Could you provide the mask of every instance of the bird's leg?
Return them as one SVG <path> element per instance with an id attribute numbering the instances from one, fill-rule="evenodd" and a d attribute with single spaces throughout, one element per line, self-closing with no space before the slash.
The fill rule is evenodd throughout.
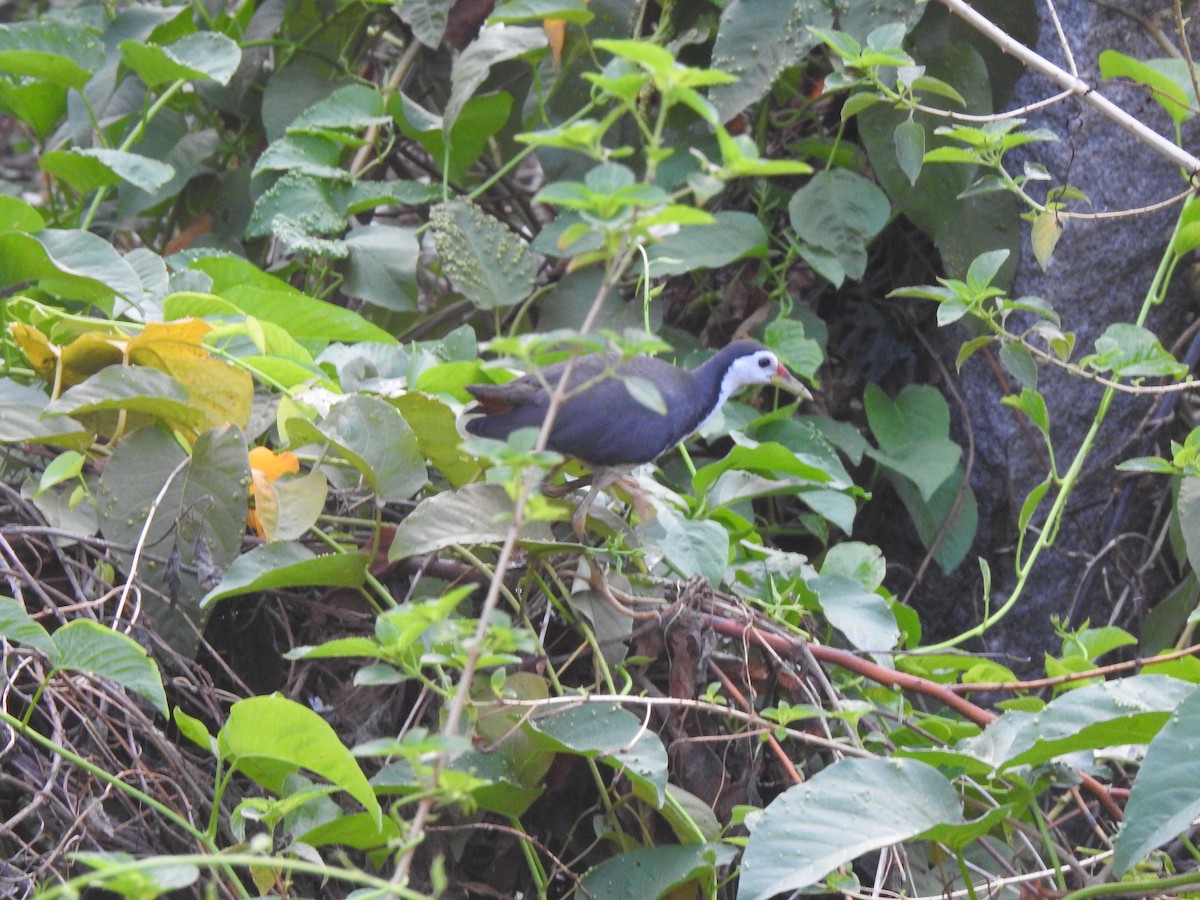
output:
<path id="1" fill-rule="evenodd" d="M 540 491 L 544 496 L 552 498 L 562 497 L 576 489 L 590 484 L 593 476 L 589 473 L 560 485 L 552 483 L 562 469 L 564 464 L 560 464 L 552 469 L 541 482 Z"/>
<path id="2" fill-rule="evenodd" d="M 594 472 L 591 477 L 591 487 L 577 508 L 572 517 L 572 528 L 577 537 L 582 541 L 586 538 L 586 526 L 588 511 L 599 493 L 609 487 L 620 482 L 628 476 L 619 471 L 610 469 L 601 469 Z"/>
<path id="3" fill-rule="evenodd" d="M 571 519 L 573 532 L 582 543 L 586 538 L 586 532 L 587 514 L 599 490 L 598 484 L 594 483 L 576 509 Z"/>
<path id="4" fill-rule="evenodd" d="M 649 497 L 641 488 L 639 480 L 631 475 L 623 475 L 613 484 L 627 493 L 639 520 L 643 522 L 651 522 L 657 518 L 657 513 Z"/>

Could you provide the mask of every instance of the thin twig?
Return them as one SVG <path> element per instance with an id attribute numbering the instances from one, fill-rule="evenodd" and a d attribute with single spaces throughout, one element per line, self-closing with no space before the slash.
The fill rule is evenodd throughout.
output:
<path id="1" fill-rule="evenodd" d="M 1079 96 L 1081 100 L 1130 133 L 1139 141 L 1170 161 L 1182 167 L 1190 179 L 1200 173 L 1200 160 L 1157 133 L 1096 91 L 1092 85 L 1064 70 L 1018 41 L 974 9 L 964 0 L 939 0 L 944 6 L 998 46 L 1003 51 L 1064 89 Z"/>
<path id="2" fill-rule="evenodd" d="M 1074 77 L 1078 77 L 1078 70 L 1070 44 L 1065 34 L 1053 0 L 1046 0 L 1047 8 L 1065 57 L 1070 73 Z"/>

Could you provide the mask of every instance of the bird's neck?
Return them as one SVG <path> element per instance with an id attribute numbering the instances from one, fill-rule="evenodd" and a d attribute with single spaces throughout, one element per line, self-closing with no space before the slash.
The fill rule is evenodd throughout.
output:
<path id="1" fill-rule="evenodd" d="M 708 360 L 696 370 L 696 379 L 698 392 L 706 405 L 707 413 L 687 435 L 691 436 L 705 429 L 721 410 L 726 401 L 743 385 L 737 380 L 730 365 L 718 355 Z"/>

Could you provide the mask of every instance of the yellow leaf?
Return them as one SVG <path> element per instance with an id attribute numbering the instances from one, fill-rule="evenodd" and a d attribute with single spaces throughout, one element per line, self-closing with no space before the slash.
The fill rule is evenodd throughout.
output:
<path id="1" fill-rule="evenodd" d="M 265 447 L 259 446 L 250 450 L 248 455 L 252 479 L 250 494 L 251 505 L 248 511 L 247 523 L 259 536 L 269 540 L 277 529 L 279 509 L 279 498 L 272 483 L 285 473 L 296 473 L 300 470 L 298 458 L 291 452 L 276 453 Z"/>
<path id="2" fill-rule="evenodd" d="M 58 352 L 41 331 L 33 327 L 19 323 L 13 323 L 9 327 L 15 341 L 30 363 L 35 372 L 45 381 L 53 383 L 58 361 Z"/>
<path id="3" fill-rule="evenodd" d="M 1044 211 L 1035 219 L 1031 232 L 1031 245 L 1038 263 L 1044 272 L 1047 268 L 1051 257 L 1062 232 L 1062 227 L 1058 216 L 1053 211 Z"/>
<path id="4" fill-rule="evenodd" d="M 204 337 L 213 327 L 199 318 L 191 318 L 168 323 L 148 323 L 141 334 L 128 341 L 127 354 L 129 361 L 134 364 L 151 366 L 169 373 L 165 360 L 182 355 L 193 359 L 210 357 L 210 352 L 202 343 Z"/>
<path id="5" fill-rule="evenodd" d="M 81 335 L 70 343 L 61 348 L 62 374 L 60 385 L 62 390 L 80 383 L 108 366 L 122 364 L 125 360 L 124 352 L 125 338 L 106 332 L 90 332 Z"/>
<path id="6" fill-rule="evenodd" d="M 149 323 L 141 334 L 128 342 L 127 353 L 129 362 L 155 368 L 173 377 L 186 387 L 193 403 L 204 410 L 212 427 L 232 423 L 244 428 L 248 425 L 253 396 L 253 380 L 248 373 L 212 356 L 210 350 L 202 343 L 205 336 L 213 327 L 197 317 L 166 323 Z"/>
<path id="7" fill-rule="evenodd" d="M 278 522 L 279 500 L 271 479 L 259 469 L 251 468 L 252 479 L 251 494 L 253 505 L 248 509 L 247 524 L 260 537 L 269 540 L 276 530 Z"/>
<path id="8" fill-rule="evenodd" d="M 253 399 L 253 380 L 249 373 L 220 360 L 211 358 L 191 358 L 184 354 L 163 357 L 161 369 L 181 383 L 188 390 L 192 404 L 204 410 L 213 428 L 230 422 L 244 429 L 248 426 Z"/>

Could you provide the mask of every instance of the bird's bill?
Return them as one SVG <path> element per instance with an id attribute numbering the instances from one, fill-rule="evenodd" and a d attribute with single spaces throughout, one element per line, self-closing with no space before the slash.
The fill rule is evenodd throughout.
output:
<path id="1" fill-rule="evenodd" d="M 784 365 L 778 363 L 775 375 L 770 382 L 775 386 L 806 400 L 812 400 L 812 395 L 803 383 L 798 380 Z"/>

